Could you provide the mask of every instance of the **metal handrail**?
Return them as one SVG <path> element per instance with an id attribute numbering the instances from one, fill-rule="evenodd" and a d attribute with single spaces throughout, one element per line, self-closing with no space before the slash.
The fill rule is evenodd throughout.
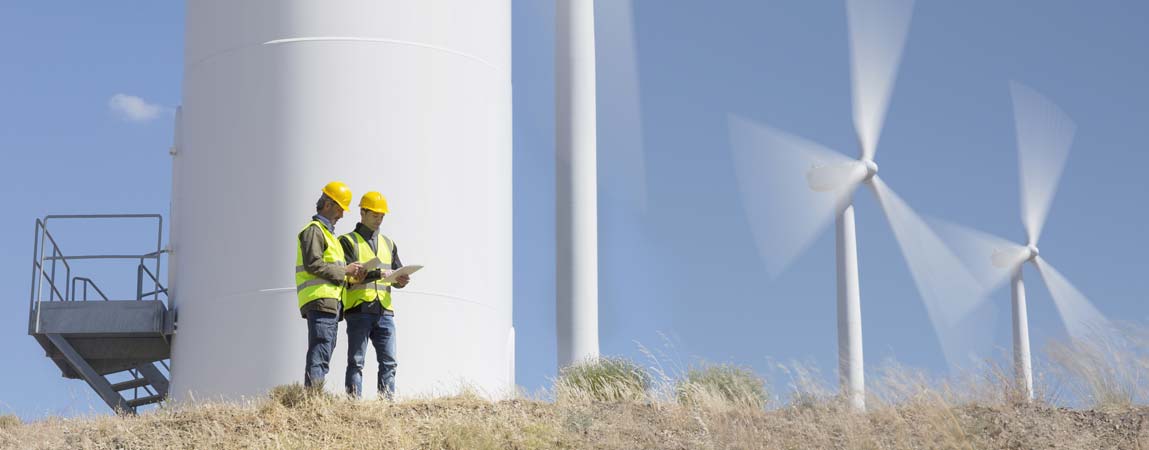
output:
<path id="1" fill-rule="evenodd" d="M 151 259 L 156 257 L 149 253 L 148 254 L 138 255 L 133 254 L 117 255 L 87 255 L 65 256 L 64 255 L 58 256 L 47 257 L 43 259 L 50 261 L 55 260 L 65 261 L 70 260 L 82 260 L 105 259 L 121 259 L 125 260 L 132 259 Z"/>
<path id="2" fill-rule="evenodd" d="M 131 376 L 134 381 L 142 377 L 143 376 L 139 375 L 137 370 L 133 369 L 129 369 L 128 372 Z M 133 392 L 133 399 L 137 399 L 139 398 L 138 394 L 139 388 L 134 386 L 132 390 Z"/>
<path id="3" fill-rule="evenodd" d="M 55 261 L 60 260 L 64 266 L 66 278 L 71 276 L 71 268 L 66 259 L 60 258 L 54 255 L 63 255 L 58 246 L 54 238 L 47 229 L 46 222 L 37 219 L 36 223 L 37 239 L 39 250 L 39 261 L 34 260 L 34 271 L 39 268 L 41 276 L 48 275 L 43 261 L 47 259 L 52 261 L 52 269 L 50 273 L 50 286 L 54 292 L 54 295 L 60 296 L 62 300 L 67 298 L 67 284 L 65 284 L 65 293 L 61 295 L 55 285 Z M 52 244 L 52 252 L 50 257 L 44 257 L 44 245 L 49 242 Z M 34 284 L 33 289 L 35 297 L 40 294 L 36 289 L 37 285 Z M 37 279 L 33 278 L 41 283 L 38 287 L 42 287 L 42 279 Z M 53 296 L 53 291 L 49 293 Z"/>
<path id="4" fill-rule="evenodd" d="M 30 332 L 38 332 L 40 324 L 40 304 L 45 300 L 43 296 L 46 280 L 48 285 L 48 301 L 74 301 L 76 296 L 76 282 L 84 283 L 83 301 L 87 301 L 87 290 L 89 285 L 97 291 L 105 301 L 109 299 L 89 277 L 73 277 L 69 260 L 135 259 L 141 261 L 137 267 L 137 301 L 149 296 L 158 301 L 160 293 L 165 294 L 165 300 L 169 290 L 160 283 L 157 274 L 161 273 L 162 255 L 169 252 L 162 248 L 163 238 L 163 216 L 158 214 L 97 214 L 95 215 L 48 215 L 35 221 L 33 257 L 33 277 L 30 292 L 29 308 L 34 314 L 30 328 Z M 53 235 L 48 230 L 48 223 L 52 220 L 69 220 L 72 219 L 155 219 L 157 223 L 156 246 L 154 251 L 145 254 L 127 255 L 79 255 L 67 256 L 61 250 Z M 64 279 L 63 281 L 64 293 L 59 292 L 57 273 L 57 265 L 62 266 Z M 152 291 L 145 293 L 143 286 L 145 271 L 153 284 Z M 147 260 L 154 260 L 152 267 L 148 267 Z"/>
<path id="5" fill-rule="evenodd" d="M 75 287 L 76 282 L 80 281 L 84 282 L 83 299 L 86 302 L 88 298 L 87 291 L 88 293 L 88 286 L 90 286 L 102 297 L 104 301 L 109 301 L 109 299 L 105 293 L 96 285 L 94 281 L 89 278 L 83 277 L 74 277 L 72 280 L 71 293 L 72 297 L 69 301 L 74 301 L 78 291 Z"/>
<path id="6" fill-rule="evenodd" d="M 154 274 L 141 262 L 137 267 L 137 300 L 141 300 L 146 297 L 153 296 L 153 300 L 158 300 L 158 296 L 161 292 L 166 296 L 168 291 L 167 290 L 158 279 L 158 277 Z M 154 291 L 147 292 L 143 292 L 143 275 L 146 273 L 153 283 L 155 287 Z"/>
<path id="7" fill-rule="evenodd" d="M 68 285 L 65 281 L 65 293 L 61 294 L 56 286 L 55 280 L 56 268 L 55 260 L 52 261 L 52 270 L 49 275 L 44 265 L 44 251 L 47 243 L 52 242 L 52 255 L 62 254 L 54 238 L 47 230 L 46 222 L 36 218 L 34 233 L 33 276 L 30 297 L 30 308 L 35 311 L 35 319 L 30 325 L 30 331 L 39 331 L 40 315 L 39 303 L 42 298 L 43 282 L 45 277 L 49 277 L 50 300 L 58 296 L 63 300 L 68 298 Z M 71 266 L 63 259 L 66 279 L 71 276 Z"/>
<path id="8" fill-rule="evenodd" d="M 42 276 L 49 279 L 49 295 L 53 298 L 58 297 L 62 299 L 67 299 L 67 293 L 60 293 L 53 280 L 53 275 L 45 271 Z M 42 280 L 39 281 L 42 283 Z M 67 285 L 64 286 L 67 288 Z M 36 283 L 36 281 L 33 282 Z"/>

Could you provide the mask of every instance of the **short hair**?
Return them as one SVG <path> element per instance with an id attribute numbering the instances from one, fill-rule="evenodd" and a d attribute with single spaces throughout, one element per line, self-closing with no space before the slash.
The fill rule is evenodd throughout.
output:
<path id="1" fill-rule="evenodd" d="M 333 199 L 332 199 L 326 194 L 321 194 L 320 198 L 316 201 L 316 213 L 320 212 L 328 203 L 335 203 Z"/>

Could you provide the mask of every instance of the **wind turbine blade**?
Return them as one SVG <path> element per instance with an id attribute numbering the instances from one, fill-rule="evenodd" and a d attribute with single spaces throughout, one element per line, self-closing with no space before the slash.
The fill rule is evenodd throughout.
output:
<path id="1" fill-rule="evenodd" d="M 874 157 L 906 40 L 915 0 L 847 0 L 847 11 L 850 40 L 854 127 L 861 145 L 863 159 L 870 159 Z"/>
<path id="2" fill-rule="evenodd" d="M 1068 155 L 1075 133 L 1076 125 L 1057 105 L 1031 88 L 1016 82 L 1011 82 L 1011 91 L 1014 107 L 1020 174 L 1022 220 L 1028 234 L 1029 244 L 1036 244 L 1039 238 Z"/>
<path id="3" fill-rule="evenodd" d="M 1058 271 L 1042 257 L 1038 256 L 1035 260 L 1037 268 L 1049 291 L 1062 320 L 1068 332 L 1073 339 L 1079 341 L 1093 341 L 1097 339 L 1108 339 L 1114 337 L 1115 329 L 1109 320 L 1078 290 Z"/>
<path id="4" fill-rule="evenodd" d="M 995 291 L 1005 283 L 1016 269 L 1028 258 L 1028 249 L 1024 246 L 993 235 L 958 224 L 930 217 L 927 221 L 929 225 L 962 262 L 968 270 L 978 281 L 986 294 Z"/>
<path id="5" fill-rule="evenodd" d="M 982 286 L 922 218 L 876 175 L 870 184 L 894 233 L 949 364 L 954 368 L 964 367 L 992 354 L 992 331 L 986 328 L 990 322 L 972 323 L 968 319 L 984 301 L 986 292 Z"/>
<path id="6" fill-rule="evenodd" d="M 611 163 L 602 165 L 607 196 L 615 198 L 632 207 L 640 213 L 645 213 L 647 206 L 647 179 L 643 136 L 640 79 L 634 20 L 634 6 L 632 0 L 613 0 L 604 2 L 596 2 L 596 22 L 597 94 L 600 158 Z"/>
<path id="7" fill-rule="evenodd" d="M 864 175 L 864 168 L 845 172 L 835 188 L 813 191 L 807 177 L 812 167 L 856 167 L 858 162 L 817 144 L 764 125 L 760 125 L 732 115 L 729 120 L 733 160 L 745 212 L 752 228 L 760 254 L 770 275 L 777 276 L 799 255 L 803 252 L 845 206 Z"/>

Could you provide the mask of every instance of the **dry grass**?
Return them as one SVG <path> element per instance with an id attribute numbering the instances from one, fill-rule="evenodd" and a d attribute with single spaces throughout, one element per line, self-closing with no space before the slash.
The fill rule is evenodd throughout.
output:
<path id="1" fill-rule="evenodd" d="M 1046 350 L 1054 364 L 1053 371 L 1057 377 L 1069 390 L 1079 405 L 1108 410 L 1129 408 L 1135 404 L 1149 402 L 1149 329 L 1129 324 L 1121 324 L 1115 329 L 1096 332 L 1090 339 L 1067 342 L 1052 342 Z"/>
<path id="2" fill-rule="evenodd" d="M 833 399 L 814 403 L 792 403 L 777 409 L 713 407 L 697 404 L 613 402 L 555 403 L 521 399 L 491 402 L 472 395 L 423 401 L 354 401 L 332 396 L 307 396 L 284 407 L 283 396 L 243 405 L 202 405 L 190 408 L 167 408 L 136 417 L 106 417 L 48 420 L 0 429 L 0 448 L 305 448 L 556 449 L 713 448 L 764 449 L 948 449 L 991 448 L 1131 449 L 1149 446 L 1148 408 L 1115 412 L 1076 411 L 1042 406 L 957 406 L 947 404 L 934 395 L 923 394 L 903 403 L 873 405 L 866 414 L 853 413 Z"/>
<path id="3" fill-rule="evenodd" d="M 564 368 L 555 382 L 555 399 L 561 403 L 616 402 L 640 402 L 648 399 L 647 392 L 651 383 L 650 377 L 645 370 L 636 364 L 626 359 L 605 357 L 598 360 L 584 362 Z"/>
<path id="4" fill-rule="evenodd" d="M 18 426 L 22 423 L 18 416 L 12 415 L 0 415 L 0 429 L 4 429 L 13 428 Z"/>
<path id="5" fill-rule="evenodd" d="M 21 425 L 13 416 L 0 417 L 0 448 L 88 448 L 93 449 L 202 448 L 573 449 L 973 449 L 1149 449 L 1149 408 L 1136 406 L 1145 400 L 1145 349 L 1125 342 L 1122 347 L 1093 347 L 1077 344 L 1054 360 L 1057 377 L 1038 377 L 1039 400 L 1027 403 L 1019 394 L 1011 373 L 996 365 L 955 379 L 936 380 L 924 373 L 889 362 L 868 375 L 867 412 L 853 412 L 816 371 L 799 364 L 779 366 L 788 378 L 780 398 L 768 399 L 764 381 L 748 370 L 731 366 L 700 366 L 684 371 L 667 371 L 657 362 L 647 370 L 628 360 L 610 358 L 564 370 L 547 396 L 557 401 L 522 398 L 492 402 L 470 392 L 451 398 L 399 401 L 357 401 L 307 390 L 297 385 L 277 387 L 264 399 L 247 403 L 167 407 L 135 417 L 55 418 Z M 1061 388 L 1046 386 L 1048 380 L 1060 384 L 1100 407 L 1086 411 L 1056 407 Z"/>
<path id="6" fill-rule="evenodd" d="M 703 406 L 713 409 L 729 408 L 764 409 L 768 402 L 768 398 L 764 380 L 747 368 L 731 365 L 711 365 L 691 369 L 686 373 L 685 378 L 679 381 L 675 388 L 677 398 L 680 404 Z"/>

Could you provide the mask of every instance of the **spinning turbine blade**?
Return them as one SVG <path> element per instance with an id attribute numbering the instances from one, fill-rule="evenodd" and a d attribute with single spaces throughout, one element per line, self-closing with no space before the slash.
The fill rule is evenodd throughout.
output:
<path id="1" fill-rule="evenodd" d="M 958 224 L 930 217 L 927 222 L 931 226 L 980 284 L 985 294 L 995 291 L 1005 283 L 1019 266 L 1027 260 L 1029 255 L 1026 247 L 996 236 Z"/>
<path id="2" fill-rule="evenodd" d="M 988 329 L 983 329 L 988 323 L 970 323 L 966 320 L 977 308 L 984 298 L 985 291 L 975 277 L 969 273 L 954 254 L 915 211 L 876 175 L 870 183 L 890 224 L 938 337 L 950 367 L 959 368 L 975 362 L 980 358 L 989 355 L 992 350 L 992 335 Z"/>
<path id="3" fill-rule="evenodd" d="M 847 0 L 847 10 L 851 55 L 851 69 L 854 125 L 862 151 L 862 159 L 870 159 L 874 157 L 907 35 L 913 8 L 914 0 Z"/>
<path id="4" fill-rule="evenodd" d="M 605 180 L 611 185 L 606 191 L 607 195 L 619 199 L 641 213 L 646 212 L 647 200 L 647 189 L 642 124 L 640 80 L 634 25 L 633 0 L 614 0 L 596 3 L 596 45 L 598 79 L 597 84 L 598 91 L 597 100 L 599 119 L 599 157 L 612 162 L 602 166 Z"/>
<path id="5" fill-rule="evenodd" d="M 1039 256 L 1034 260 L 1039 272 L 1047 287 L 1070 336 L 1075 340 L 1084 341 L 1101 338 L 1105 339 L 1113 337 L 1112 333 L 1115 329 L 1109 321 L 1096 307 L 1059 272 L 1043 258 Z"/>
<path id="6" fill-rule="evenodd" d="M 1011 87 L 1014 109 L 1019 159 L 1022 219 L 1030 244 L 1037 244 L 1071 146 L 1076 127 L 1073 121 L 1055 104 L 1029 87 L 1013 81 Z"/>
<path id="7" fill-rule="evenodd" d="M 822 146 L 764 125 L 759 125 L 733 115 L 729 118 L 733 160 L 745 211 L 756 239 L 761 256 L 771 276 L 778 276 L 798 255 L 803 252 L 845 206 L 865 173 L 856 161 Z M 813 167 L 845 168 L 839 177 L 827 177 L 823 192 L 811 190 L 808 175 Z"/>

